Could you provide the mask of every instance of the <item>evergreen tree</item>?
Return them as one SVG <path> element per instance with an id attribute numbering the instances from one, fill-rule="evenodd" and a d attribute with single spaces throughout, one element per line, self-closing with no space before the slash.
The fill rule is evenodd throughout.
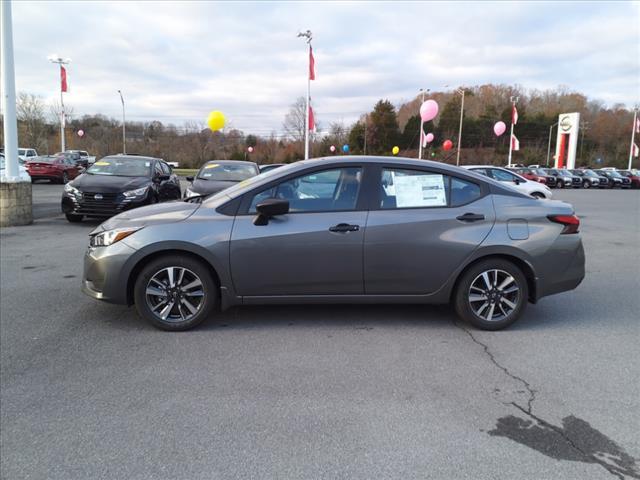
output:
<path id="1" fill-rule="evenodd" d="M 392 149 L 400 140 L 400 131 L 396 115 L 395 107 L 387 100 L 380 100 L 375 106 L 373 111 L 369 116 L 369 127 L 372 132 L 368 136 L 368 140 L 367 147 L 368 153 L 389 155 Z"/>

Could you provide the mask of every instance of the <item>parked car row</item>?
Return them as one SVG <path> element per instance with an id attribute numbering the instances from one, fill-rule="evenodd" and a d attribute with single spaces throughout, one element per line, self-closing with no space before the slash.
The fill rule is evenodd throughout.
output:
<path id="1" fill-rule="evenodd" d="M 575 169 L 571 170 L 563 169 L 545 168 L 531 166 L 527 167 L 510 167 L 509 170 L 522 176 L 530 180 L 544 184 L 551 188 L 640 188 L 640 177 L 637 171 L 633 170 L 619 170 L 611 168 L 597 169 Z"/>

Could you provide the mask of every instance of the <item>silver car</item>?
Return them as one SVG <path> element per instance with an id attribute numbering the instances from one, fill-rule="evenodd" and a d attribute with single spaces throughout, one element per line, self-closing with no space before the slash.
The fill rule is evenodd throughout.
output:
<path id="1" fill-rule="evenodd" d="M 460 317 L 481 329 L 497 330 L 512 324 L 522 313 L 528 302 L 536 303 L 541 297 L 577 288 L 585 275 L 585 260 L 577 218 L 570 204 L 557 201 L 540 201 L 472 171 L 433 162 L 397 158 L 344 156 L 297 162 L 251 178 L 210 197 L 153 205 L 118 214 L 92 231 L 85 257 L 83 291 L 95 299 L 122 304 L 134 304 L 141 316 L 163 330 L 185 330 L 195 326 L 217 311 L 244 304 L 393 303 L 452 304 Z"/>

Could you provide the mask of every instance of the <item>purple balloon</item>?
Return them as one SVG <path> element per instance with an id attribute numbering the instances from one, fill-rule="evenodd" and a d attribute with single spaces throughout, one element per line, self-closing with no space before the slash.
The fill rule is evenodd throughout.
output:
<path id="1" fill-rule="evenodd" d="M 420 116 L 423 122 L 427 122 L 433 119 L 437 116 L 439 108 L 437 102 L 433 100 L 429 99 L 422 104 L 420 108 Z"/>
<path id="2" fill-rule="evenodd" d="M 504 122 L 500 121 L 494 124 L 494 132 L 496 136 L 501 136 L 506 130 L 506 126 Z"/>

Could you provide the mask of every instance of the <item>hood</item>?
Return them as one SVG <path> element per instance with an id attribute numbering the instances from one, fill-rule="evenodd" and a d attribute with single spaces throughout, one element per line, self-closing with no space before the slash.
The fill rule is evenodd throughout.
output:
<path id="1" fill-rule="evenodd" d="M 152 184 L 151 178 L 145 177 L 132 177 L 101 175 L 97 175 L 84 173 L 71 182 L 72 186 L 82 191 L 100 193 L 118 193 L 143 187 Z"/>
<path id="2" fill-rule="evenodd" d="M 206 195 L 216 193 L 237 184 L 239 182 L 233 181 L 207 180 L 201 179 L 196 178 L 193 183 L 189 187 L 191 190 L 200 195 Z"/>
<path id="3" fill-rule="evenodd" d="M 107 220 L 95 229 L 94 232 L 116 228 L 144 226 L 155 224 L 173 223 L 182 221 L 188 218 L 199 208 L 201 204 L 181 201 L 168 202 L 150 205 L 126 211 Z"/>

